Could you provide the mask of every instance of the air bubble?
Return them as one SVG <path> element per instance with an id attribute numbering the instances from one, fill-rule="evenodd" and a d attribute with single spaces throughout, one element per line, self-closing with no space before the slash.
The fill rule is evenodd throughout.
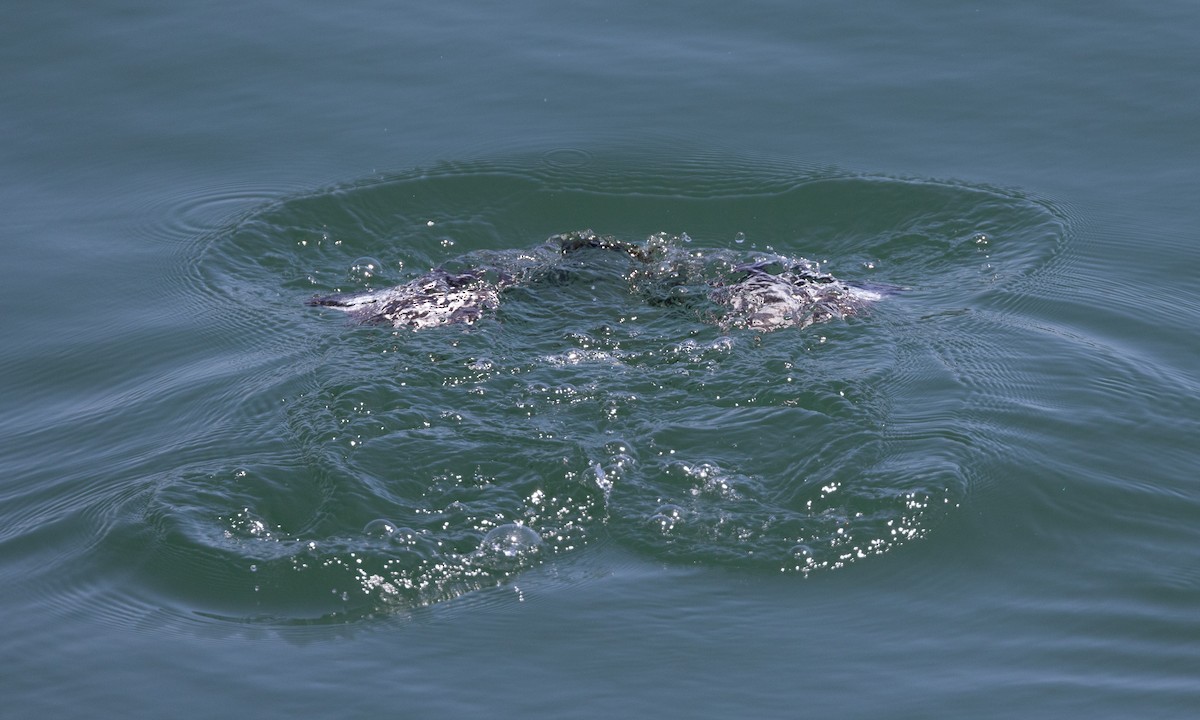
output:
<path id="1" fill-rule="evenodd" d="M 685 512 L 680 506 L 672 504 L 665 504 L 658 508 L 648 521 L 651 525 L 657 527 L 664 535 L 670 533 L 678 523 L 682 522 Z"/>
<path id="2" fill-rule="evenodd" d="M 420 538 L 420 534 L 411 528 L 402 526 L 394 529 L 391 538 L 394 542 L 405 545 L 412 546 L 416 546 Z"/>
<path id="3" fill-rule="evenodd" d="M 398 528 L 394 522 L 383 518 L 370 521 L 363 528 L 362 533 L 366 536 L 376 538 L 386 538 L 391 537 L 397 533 Z"/>
<path id="4" fill-rule="evenodd" d="M 660 515 L 668 517 L 674 520 L 681 520 L 685 514 L 684 508 L 674 504 L 664 504 L 655 511 L 657 515 Z"/>
<path id="5" fill-rule="evenodd" d="M 484 357 L 475 359 L 467 363 L 467 368 L 477 372 L 486 372 L 492 370 L 495 366 L 495 362 L 488 358 Z"/>
<path id="6" fill-rule="evenodd" d="M 813 556 L 813 549 L 807 544 L 800 543 L 791 548 L 790 553 L 795 559 L 809 561 Z"/>
<path id="7" fill-rule="evenodd" d="M 480 545 L 479 552 L 487 556 L 508 559 L 515 559 L 527 556 L 537 552 L 541 544 L 541 538 L 535 530 L 523 525 L 514 523 L 497 526 L 485 535 Z"/>
<path id="8" fill-rule="evenodd" d="M 369 280 L 375 277 L 382 269 L 382 263 L 374 258 L 365 256 L 357 259 L 352 262 L 349 269 L 349 275 L 352 280 Z"/>

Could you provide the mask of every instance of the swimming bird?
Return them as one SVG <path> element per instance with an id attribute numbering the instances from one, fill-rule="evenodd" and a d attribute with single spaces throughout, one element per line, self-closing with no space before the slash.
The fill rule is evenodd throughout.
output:
<path id="1" fill-rule="evenodd" d="M 746 328 L 766 332 L 792 327 L 802 328 L 818 322 L 855 315 L 884 295 L 880 292 L 844 283 L 808 260 L 772 255 L 745 262 L 732 262 L 729 251 L 685 252 L 660 233 L 644 243 L 633 243 L 585 230 L 555 235 L 533 250 L 480 254 L 479 262 L 456 274 L 437 267 L 405 283 L 382 290 L 314 297 L 307 304 L 342 310 L 359 322 L 421 329 L 454 324 L 472 324 L 499 307 L 503 291 L 516 286 L 529 287 L 560 265 L 564 257 L 590 250 L 614 252 L 628 257 L 641 287 L 652 285 L 660 291 L 682 285 L 701 284 L 708 298 L 722 310 L 703 317 L 725 329 Z"/>

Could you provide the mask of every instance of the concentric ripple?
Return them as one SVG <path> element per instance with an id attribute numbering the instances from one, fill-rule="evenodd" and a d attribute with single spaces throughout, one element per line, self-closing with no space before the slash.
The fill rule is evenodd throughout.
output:
<path id="1" fill-rule="evenodd" d="M 223 392 L 230 426 L 258 429 L 230 438 L 154 476 L 110 531 L 109 543 L 139 548 L 146 584 L 207 616 L 282 621 L 341 620 L 435 604 L 504 582 L 546 561 L 562 562 L 598 543 L 613 543 L 662 560 L 810 574 L 892 551 L 935 530 L 978 481 L 1001 441 L 1009 385 L 979 379 L 1033 342 L 1002 318 L 1007 289 L 1051 265 L 1068 233 L 1055 207 L 1013 191 L 921 180 L 791 171 L 729 162 L 658 163 L 647 173 L 636 162 L 560 152 L 548 157 L 451 164 L 277 201 L 234 220 L 194 246 L 183 279 L 237 372 L 237 398 Z M 362 327 L 304 303 L 314 295 L 388 288 L 466 255 L 534 247 L 552 234 L 588 227 L 636 243 L 663 231 L 685 252 L 741 252 L 807 258 L 845 281 L 901 289 L 861 316 L 769 333 L 711 324 L 673 302 L 651 302 L 631 291 L 624 265 L 602 259 L 563 264 L 543 282 L 511 291 L 498 311 L 473 325 L 423 330 Z"/>

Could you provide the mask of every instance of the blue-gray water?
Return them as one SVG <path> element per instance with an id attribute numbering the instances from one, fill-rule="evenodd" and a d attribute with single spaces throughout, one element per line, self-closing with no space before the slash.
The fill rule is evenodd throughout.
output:
<path id="1" fill-rule="evenodd" d="M 1200 398 L 1196 229 L 1200 191 L 1200 9 L 1192 2 L 1019 3 L 445 4 L 203 3 L 106 2 L 10 7 L 0 28 L 0 201 L 6 219 L 0 317 L 0 692 L 6 717 L 425 717 L 496 716 L 1185 718 L 1200 709 Z M 591 228 L 636 243 L 662 231 L 677 252 L 806 257 L 846 281 L 887 289 L 884 299 L 857 317 L 767 333 L 710 323 L 702 303 L 649 301 L 610 258 L 583 259 L 509 295 L 477 324 L 416 331 L 353 324 L 333 311 L 304 304 L 315 295 L 389 286 L 460 258 L 533 249 L 554 233 Z"/>

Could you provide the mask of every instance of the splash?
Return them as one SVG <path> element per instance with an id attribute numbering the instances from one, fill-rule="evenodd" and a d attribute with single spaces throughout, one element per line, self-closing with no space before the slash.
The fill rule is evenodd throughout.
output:
<path id="1" fill-rule="evenodd" d="M 585 167 L 509 163 L 458 164 L 297 196 L 258 208 L 208 236 L 185 263 L 196 313 L 214 334 L 212 372 L 194 381 L 196 444 L 172 448 L 168 468 L 112 501 L 121 507 L 97 548 L 138 554 L 133 564 L 164 600 L 209 616 L 272 622 L 340 622 L 476 598 L 547 566 L 564 573 L 594 546 L 610 542 L 655 561 L 815 576 L 903 548 L 934 532 L 970 491 L 1007 436 L 1001 407 L 1019 390 L 999 374 L 1026 345 L 1002 315 L 1013 294 L 1030 286 L 1064 241 L 1063 223 L 1052 207 L 1018 193 L 963 184 L 837 174 L 807 174 L 734 164 L 665 166 L 649 174 L 596 161 Z M 344 313 L 372 327 L 330 325 L 325 310 Z M 594 220 L 613 235 L 560 230 Z M 640 234 L 667 224 L 677 233 Z"/>

